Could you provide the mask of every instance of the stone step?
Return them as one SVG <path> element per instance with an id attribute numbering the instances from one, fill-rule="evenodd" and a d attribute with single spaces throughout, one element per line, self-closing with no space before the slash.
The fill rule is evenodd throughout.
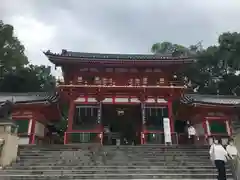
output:
<path id="1" fill-rule="evenodd" d="M 37 150 L 44 151 L 56 151 L 63 150 L 67 151 L 76 150 L 80 150 L 78 149 L 85 150 L 100 149 L 109 150 L 117 149 L 124 150 L 161 150 L 178 151 L 191 151 L 195 149 L 195 150 L 200 151 L 205 151 L 209 149 L 209 147 L 207 148 L 200 148 L 196 146 L 197 147 L 191 148 L 170 148 L 160 147 L 150 148 L 132 147 L 119 146 L 115 146 L 109 147 L 101 146 L 99 147 L 94 147 L 84 148 L 80 147 L 74 148 L 60 148 L 62 147 L 57 148 L 53 148 L 49 147 L 49 148 L 27 149 L 19 149 L 22 151 L 39 151 Z"/>
<path id="2" fill-rule="evenodd" d="M 164 162 L 181 162 L 185 161 L 190 162 L 197 162 L 195 161 L 202 162 L 210 162 L 209 159 L 205 158 L 206 159 L 194 158 L 177 158 L 173 157 L 157 158 L 145 158 L 139 159 L 135 158 L 119 157 L 81 157 L 67 157 L 69 158 L 49 159 L 20 159 L 17 161 L 15 162 L 21 163 L 28 162 L 26 163 L 37 162 L 41 162 L 45 163 L 52 162 L 52 161 L 60 163 L 63 162 L 88 162 L 106 161 L 123 162 L 129 161 L 134 162 L 140 162 L 144 161 L 145 162 L 151 162 L 153 163 L 161 161 Z"/>
<path id="3" fill-rule="evenodd" d="M 163 145 L 126 146 L 102 146 L 90 144 L 79 145 L 59 145 L 39 146 L 25 145 L 19 147 L 19 160 L 0 172 L 0 180 L 18 180 L 22 179 L 27 180 L 33 179 L 46 180 L 57 179 L 61 180 L 84 179 L 167 179 L 216 179 L 216 170 L 209 158 L 209 146 L 201 146 L 197 147 L 189 146 L 177 146 L 167 147 Z M 228 177 L 231 178 L 230 168 L 227 166 Z"/>
<path id="4" fill-rule="evenodd" d="M 77 152 L 73 153 L 57 153 L 49 154 L 45 153 L 41 154 L 22 154 L 18 155 L 18 157 L 27 158 L 38 158 L 38 157 L 42 158 L 46 157 L 46 158 L 50 157 L 51 158 L 64 157 L 68 157 L 73 156 L 71 157 L 78 156 L 100 156 L 123 156 L 121 155 L 132 157 L 150 157 L 148 158 L 155 157 L 194 157 L 209 157 L 209 153 L 208 152 L 200 154 L 196 154 L 192 153 L 193 154 L 187 153 L 178 154 L 176 153 L 165 153 L 161 152 L 155 153 L 142 153 L 135 153 L 117 152 L 104 152 L 98 153 L 100 152 L 92 153 L 88 153 Z"/>
<path id="5" fill-rule="evenodd" d="M 101 144 L 97 143 L 83 143 L 77 144 L 78 143 L 74 144 L 68 144 L 63 146 L 62 144 L 55 144 L 37 145 L 33 145 L 29 144 L 23 145 L 19 145 L 19 147 L 24 149 L 25 148 L 47 148 L 45 147 L 57 148 L 61 147 L 62 148 L 67 148 L 84 147 L 89 147 L 102 146 Z M 191 145 L 187 145 L 189 144 L 183 145 L 184 144 L 178 145 L 174 145 L 169 146 L 162 144 L 145 144 L 143 145 L 133 145 L 135 146 L 129 145 L 120 145 L 120 147 L 128 147 L 133 148 L 131 147 L 147 148 L 151 147 L 155 148 L 159 147 L 172 148 L 178 149 L 179 148 L 192 148 L 195 146 Z M 198 145 L 198 147 L 203 148 L 205 148 L 209 146 L 207 145 Z M 104 147 L 114 147 L 114 145 L 104 145 Z"/>
<path id="6" fill-rule="evenodd" d="M 76 152 L 68 152 L 50 153 L 19 153 L 19 156 L 34 156 L 34 157 L 38 156 L 43 157 L 43 156 L 47 157 L 51 156 L 50 157 L 64 156 L 69 155 L 99 155 L 116 154 L 134 155 L 137 156 L 141 155 L 148 156 L 187 156 L 205 156 L 209 155 L 209 152 L 195 153 L 197 152 L 183 152 L 179 153 L 175 152 L 145 152 L 147 153 L 139 152 L 137 153 L 133 152 L 115 151 L 94 152 L 83 152 L 80 151 Z"/>
<path id="7" fill-rule="evenodd" d="M 20 179 L 17 177 L 13 178 L 15 177 L 6 177 L 0 180 L 22 180 L 23 180 L 21 176 Z M 196 179 L 190 178 L 192 179 L 184 179 L 186 178 L 180 180 L 215 180 L 217 179 L 215 178 L 210 178 L 212 179 L 208 178 Z M 52 177 L 48 178 L 40 177 L 41 178 L 36 180 L 50 180 L 54 179 L 54 178 L 50 178 Z M 160 179 L 154 178 L 156 180 L 178 180 L 180 179 Z M 73 178 L 75 179 L 70 178 L 70 179 L 67 180 L 81 180 L 83 179 Z M 64 180 L 61 177 L 59 178 L 55 178 L 57 180 Z M 24 179 L 25 180 L 31 180 L 29 179 L 28 178 L 27 176 L 26 179 Z M 92 179 L 84 178 L 86 180 L 90 180 Z M 228 178 L 228 180 L 233 180 L 232 178 Z M 150 179 L 146 179 L 144 180 L 149 180 L 154 179 L 152 178 Z M 121 178 L 114 178 L 117 179 L 123 179 Z M 134 180 L 140 180 L 138 179 L 131 179 Z M 30 179 L 32 180 L 34 179 Z"/>
<path id="8" fill-rule="evenodd" d="M 55 170 L 68 169 L 85 170 L 92 169 L 96 169 L 94 170 L 100 169 L 98 170 L 107 169 L 128 169 L 215 169 L 215 166 L 211 165 L 201 166 L 203 165 L 195 166 L 163 166 L 155 166 L 151 165 L 147 166 L 148 165 L 142 166 L 104 166 L 72 166 L 68 165 L 56 166 L 39 166 L 41 165 L 33 166 L 27 166 L 29 167 L 23 166 L 19 166 L 17 169 L 22 169 L 33 170 L 31 169 L 38 170 L 46 170 L 53 169 L 51 170 L 57 169 Z M 12 167 L 6 167 L 6 169 L 12 170 L 12 169 Z M 17 170 L 15 169 L 13 169 L 13 170 Z"/>
<path id="9" fill-rule="evenodd" d="M 71 156 L 51 156 L 53 157 L 49 156 L 20 156 L 19 159 L 26 160 L 50 160 L 48 161 L 55 159 L 68 159 L 69 157 L 79 159 L 88 157 L 89 158 L 95 158 L 99 157 L 104 158 L 110 158 L 110 159 L 118 157 L 126 159 L 139 159 L 139 156 L 123 154 L 119 155 L 113 154 L 109 154 L 105 156 L 103 155 L 85 156 L 87 155 L 79 156 L 75 155 Z M 201 159 L 202 160 L 209 160 L 209 155 L 203 156 L 192 156 L 184 155 L 186 156 L 168 155 L 157 155 L 155 156 L 141 156 L 141 159 L 157 160 L 160 159 L 174 159 L 178 160 L 178 159 L 182 160 L 186 160 L 190 159 L 195 160 Z"/>
<path id="10" fill-rule="evenodd" d="M 186 152 L 187 153 L 204 153 L 209 152 L 209 149 L 203 150 L 194 150 L 196 149 L 188 150 L 169 150 L 157 149 L 153 150 L 145 149 L 120 149 L 114 148 L 116 149 L 99 149 L 85 150 L 81 149 L 69 150 L 60 150 L 62 149 L 56 150 L 43 150 L 41 151 L 35 150 L 19 151 L 19 152 L 24 154 L 25 153 L 55 153 L 66 152 L 64 153 L 71 152 L 113 152 L 117 151 L 126 152 L 131 152 L 142 153 L 146 152 L 150 153 L 155 152 L 162 152 L 166 153 L 169 152 L 182 153 Z"/>
<path id="11" fill-rule="evenodd" d="M 209 173 L 201 174 L 196 173 L 192 174 L 191 173 L 187 174 L 181 174 L 181 175 L 174 173 L 170 173 L 166 174 L 162 173 L 152 174 L 148 173 L 136 174 L 129 173 L 123 174 L 101 174 L 97 173 L 95 174 L 78 174 L 52 175 L 8 175 L 0 174 L 0 179 L 8 177 L 11 177 L 11 180 L 13 180 L 12 178 L 14 177 L 14 180 L 20 180 L 18 179 L 31 180 L 40 180 L 63 179 L 87 179 L 85 178 L 92 179 L 182 179 L 186 178 L 190 179 L 194 178 L 195 179 L 201 179 L 212 178 L 210 179 L 216 178 L 216 174 Z M 227 174 L 227 178 L 232 178 L 232 174 Z"/>
<path id="12" fill-rule="evenodd" d="M 44 159 L 48 158 L 52 159 L 55 158 L 55 159 L 67 157 L 97 157 L 95 156 L 104 157 L 117 157 L 115 156 L 121 157 L 125 156 L 123 157 L 137 158 L 141 157 L 146 158 L 150 158 L 148 159 L 155 158 L 171 157 L 186 158 L 194 158 L 198 157 L 200 159 L 209 157 L 209 154 L 207 153 L 203 155 L 197 155 L 184 154 L 180 155 L 176 154 L 167 154 L 163 153 L 155 154 L 142 154 L 144 155 L 129 153 L 116 152 L 114 153 L 109 153 L 105 152 L 107 153 L 102 153 L 86 154 L 82 153 L 66 154 L 62 154 L 56 155 L 58 154 L 52 155 L 47 154 L 43 155 L 23 155 L 17 156 L 20 158 L 25 159 L 46 158 Z"/>
<path id="13" fill-rule="evenodd" d="M 205 165 L 213 163 L 209 161 L 203 161 L 197 162 L 191 161 L 193 162 L 179 161 L 146 161 L 142 160 L 142 161 L 121 160 L 122 161 L 111 160 L 101 161 L 103 160 L 89 161 L 79 161 L 81 162 L 69 160 L 67 161 L 61 161 L 51 162 L 47 161 L 43 162 L 42 161 L 30 162 L 23 161 L 21 162 L 13 163 L 13 165 L 16 164 L 27 166 L 32 165 L 65 165 L 63 164 L 70 165 L 110 165 L 115 165 L 119 164 L 120 165 L 124 164 L 129 165 L 144 165 L 144 163 L 148 165 L 151 164 L 156 166 L 157 165 L 168 165 L 168 164 L 177 166 L 180 165 L 193 165 L 195 166 L 199 164 L 200 165 Z"/>
<path id="14" fill-rule="evenodd" d="M 67 155 L 56 155 L 52 156 L 48 155 L 36 156 L 33 155 L 19 156 L 20 159 L 57 159 L 61 158 L 63 159 L 69 157 L 80 157 L 78 158 L 85 157 L 97 157 L 95 156 L 104 157 L 111 157 L 118 156 L 118 154 L 112 154 L 106 153 L 108 154 L 103 154 L 85 155 L 79 155 L 75 154 L 66 156 Z M 155 158 L 159 158 L 161 159 L 167 157 L 167 158 L 172 157 L 179 159 L 184 158 L 182 159 L 191 158 L 208 159 L 209 159 L 209 154 L 201 155 L 190 155 L 186 154 L 182 155 L 168 154 L 151 154 L 153 155 L 148 155 L 140 156 L 140 157 L 145 158 L 151 159 Z M 125 157 L 132 158 L 139 158 L 139 157 L 138 155 L 132 154 L 121 154 L 120 156 L 124 155 Z"/>
<path id="15" fill-rule="evenodd" d="M 153 163 L 148 163 L 144 162 L 140 163 L 127 162 L 116 162 L 118 163 L 110 162 L 105 162 L 107 163 L 100 162 L 94 163 L 90 163 L 86 162 L 88 163 L 66 163 L 55 165 L 57 164 L 51 163 L 39 163 L 33 164 L 35 163 L 29 164 L 25 164 L 19 163 L 12 166 L 15 168 L 16 168 L 20 166 L 38 166 L 36 165 L 45 166 L 62 166 L 65 164 L 67 164 L 69 166 L 104 166 L 124 166 L 122 165 L 131 166 L 135 166 L 133 165 L 140 166 L 152 166 L 150 165 L 157 166 L 195 166 L 193 167 L 200 166 L 207 166 L 211 165 L 211 162 L 199 163 L 190 163 L 186 162 L 174 163 L 167 162 L 165 163 L 161 162 L 152 164 Z"/>
<path id="16" fill-rule="evenodd" d="M 22 162 L 26 161 L 31 162 L 37 162 L 41 161 L 42 162 L 57 161 L 63 161 L 67 160 L 78 161 L 91 161 L 104 160 L 119 161 L 117 162 L 126 161 L 130 161 L 134 162 L 145 161 L 158 162 L 159 160 L 164 161 L 176 161 L 176 162 L 180 161 L 197 162 L 195 161 L 202 162 L 209 162 L 209 158 L 201 158 L 195 157 L 191 158 L 185 157 L 187 158 L 180 157 L 182 158 L 176 157 L 167 157 L 145 158 L 143 157 L 140 159 L 141 158 L 122 156 L 109 156 L 105 157 L 105 156 L 100 157 L 98 156 L 94 157 L 88 156 L 71 156 L 73 157 L 51 158 L 43 158 L 21 159 L 21 156 L 20 158 L 18 161 L 18 162 Z"/>
<path id="17" fill-rule="evenodd" d="M 158 150 L 154 151 L 133 151 L 115 150 L 110 150 L 92 151 L 86 151 L 79 150 L 77 151 L 42 151 L 35 151 L 19 152 L 19 155 L 29 155 L 27 154 L 34 155 L 45 155 L 43 154 L 52 155 L 65 154 L 84 153 L 88 154 L 97 153 L 113 153 L 120 152 L 130 154 L 130 153 L 139 154 L 148 154 L 146 155 L 153 154 L 163 154 L 161 153 L 168 154 L 180 154 L 178 155 L 185 154 L 189 154 L 198 155 L 196 154 L 202 155 L 207 153 L 210 151 L 198 151 L 200 152 L 194 151 L 162 151 Z"/>
<path id="18" fill-rule="evenodd" d="M 131 163 L 135 164 L 150 163 L 154 165 L 155 164 L 164 163 L 164 164 L 168 163 L 177 164 L 183 163 L 194 164 L 194 165 L 203 163 L 207 164 L 211 163 L 210 160 L 206 161 L 207 160 L 191 160 L 187 161 L 185 160 L 165 159 L 163 160 L 159 159 L 155 160 L 139 159 L 123 159 L 119 160 L 115 159 L 95 159 L 91 160 L 87 159 L 86 160 L 80 159 L 67 159 L 63 160 L 51 160 L 53 161 L 44 160 L 46 161 L 42 160 L 31 161 L 25 160 L 26 161 L 21 160 L 13 163 L 18 164 L 26 164 L 24 165 L 32 164 L 63 164 L 77 164 L 82 165 L 80 164 L 85 164 L 90 163 L 88 164 L 99 163 L 109 163 L 111 162 L 115 164 L 118 163 Z"/>
<path id="19" fill-rule="evenodd" d="M 61 175 L 74 173 L 75 174 L 123 174 L 129 173 L 142 174 L 147 174 L 145 173 L 152 174 L 157 174 L 162 173 L 167 174 L 171 173 L 186 174 L 196 174 L 194 173 L 203 174 L 207 174 L 211 173 L 216 174 L 216 169 L 168 169 L 159 169 L 161 168 L 154 169 L 150 168 L 146 169 L 121 169 L 118 168 L 114 169 L 91 169 L 73 170 L 75 169 L 67 170 L 63 169 L 55 170 L 47 169 L 49 170 L 10 170 L 12 169 L 0 171 L 0 174 L 11 174 L 11 175 L 15 174 L 22 175 L 24 174 L 29 175 L 34 174 L 34 175 L 38 174 L 43 175 L 51 175 L 55 174 L 56 175 L 61 174 Z M 228 168 L 227 171 L 228 173 L 232 173 L 231 172 Z"/>
<path id="20" fill-rule="evenodd" d="M 136 145 L 138 146 L 130 145 L 118 145 L 120 146 L 112 145 L 105 145 L 103 146 L 99 144 L 100 145 L 84 145 L 80 144 L 72 145 L 61 145 L 63 144 L 56 146 L 52 145 L 44 146 L 45 145 L 39 146 L 35 145 L 31 145 L 23 147 L 21 145 L 19 146 L 20 150 L 35 150 L 42 149 L 40 150 L 49 149 L 70 149 L 77 149 L 81 148 L 82 149 L 96 148 L 100 148 L 109 149 L 114 148 L 133 149 L 173 149 L 177 150 L 182 149 L 192 149 L 197 147 L 197 149 L 208 149 L 209 147 L 209 145 L 203 146 L 196 145 L 192 146 L 179 146 L 171 145 L 173 146 L 155 145 L 150 146 L 142 145 Z"/>

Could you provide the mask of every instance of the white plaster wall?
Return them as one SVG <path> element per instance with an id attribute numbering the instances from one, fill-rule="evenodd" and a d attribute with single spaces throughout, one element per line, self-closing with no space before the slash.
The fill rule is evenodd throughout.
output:
<path id="1" fill-rule="evenodd" d="M 41 123 L 37 121 L 36 120 L 35 129 L 35 135 L 41 137 L 43 137 L 45 133 L 45 126 Z"/>

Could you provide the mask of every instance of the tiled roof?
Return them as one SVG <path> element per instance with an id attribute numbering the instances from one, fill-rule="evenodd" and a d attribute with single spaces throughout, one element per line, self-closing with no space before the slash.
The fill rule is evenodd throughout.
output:
<path id="1" fill-rule="evenodd" d="M 62 53 L 58 54 L 57 53 L 53 53 L 50 51 L 44 52 L 44 54 L 50 58 L 68 57 L 80 59 L 97 60 L 140 60 L 144 61 L 148 60 L 155 61 L 165 61 L 170 60 L 168 61 L 175 60 L 185 60 L 194 61 L 194 60 L 190 58 L 185 56 L 179 57 L 175 57 L 170 54 L 116 54 L 96 53 L 91 53 L 79 52 L 75 52 L 64 50 L 62 50 Z"/>
<path id="2" fill-rule="evenodd" d="M 218 105 L 235 106 L 240 106 L 240 97 L 238 96 L 234 96 L 216 95 L 209 95 L 191 94 L 186 94 L 181 98 L 181 102 L 185 104 L 197 104 L 214 105 Z"/>
<path id="3" fill-rule="evenodd" d="M 60 96 L 56 93 L 40 92 L 36 93 L 0 93 L 0 104 L 5 102 L 6 101 L 10 101 L 17 104 L 22 103 L 29 103 L 48 102 L 53 103 L 58 101 L 59 97 Z"/>
<path id="4" fill-rule="evenodd" d="M 8 102 L 6 101 L 2 102 L 0 102 L 0 109 L 4 107 L 4 105 Z"/>

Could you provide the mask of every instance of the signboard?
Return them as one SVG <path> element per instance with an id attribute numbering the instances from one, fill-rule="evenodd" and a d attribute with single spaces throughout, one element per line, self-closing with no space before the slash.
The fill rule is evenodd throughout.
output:
<path id="1" fill-rule="evenodd" d="M 171 133 L 170 123 L 170 119 L 168 118 L 163 118 L 164 133 L 165 143 L 166 144 L 172 144 Z"/>

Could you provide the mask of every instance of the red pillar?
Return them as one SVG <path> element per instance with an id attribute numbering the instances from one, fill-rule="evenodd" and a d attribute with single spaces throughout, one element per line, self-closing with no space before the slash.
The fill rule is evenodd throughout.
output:
<path id="1" fill-rule="evenodd" d="M 206 119 L 205 118 L 201 118 L 202 120 L 202 126 L 204 130 L 204 139 L 202 143 L 205 144 L 206 141 L 208 136 L 207 129 Z"/>
<path id="2" fill-rule="evenodd" d="M 232 118 L 228 119 L 228 122 L 230 130 L 230 136 L 234 135 L 233 134 L 233 131 L 232 126 L 233 128 L 232 123 L 232 119 L 230 119 Z"/>
<path id="3" fill-rule="evenodd" d="M 31 121 L 31 128 L 29 140 L 29 144 L 35 144 L 35 133 L 36 119 L 37 118 L 35 114 L 33 114 Z"/>
<path id="4" fill-rule="evenodd" d="M 70 103 L 68 114 L 68 131 L 72 131 L 73 118 L 74 112 L 74 100 L 71 100 Z"/>
<path id="5" fill-rule="evenodd" d="M 65 143 L 67 144 L 69 140 L 69 136 L 72 130 L 73 120 L 74 112 L 75 104 L 73 99 L 71 99 L 70 102 L 68 114 L 68 126 L 67 131 L 65 135 Z"/>

